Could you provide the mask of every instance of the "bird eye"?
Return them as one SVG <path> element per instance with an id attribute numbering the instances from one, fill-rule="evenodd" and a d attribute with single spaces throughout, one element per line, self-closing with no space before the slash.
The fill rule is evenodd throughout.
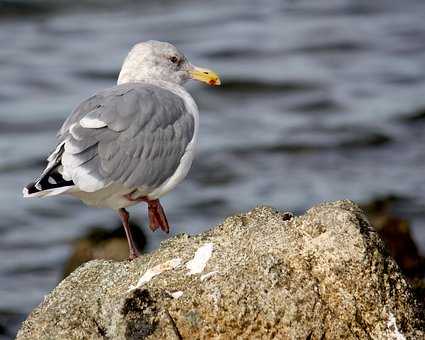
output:
<path id="1" fill-rule="evenodd" d="M 175 56 L 173 56 L 168 59 L 173 63 L 178 63 L 178 58 Z"/>

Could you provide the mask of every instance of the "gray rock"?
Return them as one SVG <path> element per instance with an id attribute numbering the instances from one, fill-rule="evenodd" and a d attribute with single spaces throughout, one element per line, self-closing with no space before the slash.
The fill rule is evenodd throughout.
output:
<path id="1" fill-rule="evenodd" d="M 131 262 L 92 261 L 82 266 L 61 282 L 29 316 L 18 333 L 18 339 L 206 339 L 210 338 L 233 339 L 239 338 L 322 339 L 424 339 L 425 320 L 423 311 L 418 304 L 406 280 L 361 211 L 349 200 L 315 206 L 304 215 L 287 221 L 286 216 L 266 207 L 259 207 L 248 213 L 227 218 L 224 223 L 209 231 L 196 236 L 181 235 L 170 239 L 162 244 L 159 250 Z M 213 252 L 202 274 L 189 275 L 185 263 L 193 258 L 195 251 L 208 241 L 213 244 Z M 161 273 L 139 288 L 131 289 L 148 269 L 177 257 L 182 259 L 182 266 Z M 212 271 L 218 272 L 202 281 L 201 276 Z M 176 299 L 170 294 L 177 291 L 184 293 Z"/>

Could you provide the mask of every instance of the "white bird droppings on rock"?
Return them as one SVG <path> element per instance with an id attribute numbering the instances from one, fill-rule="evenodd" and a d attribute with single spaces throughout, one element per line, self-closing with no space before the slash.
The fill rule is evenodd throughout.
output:
<path id="1" fill-rule="evenodd" d="M 396 321 L 394 314 L 390 312 L 387 324 L 388 329 L 392 332 L 393 337 L 391 337 L 391 339 L 396 340 L 406 340 L 405 336 L 399 331 L 397 326 Z"/>
<path id="2" fill-rule="evenodd" d="M 186 268 L 190 270 L 189 271 L 188 275 L 198 274 L 199 273 L 203 272 L 204 269 L 206 265 L 212 254 L 213 248 L 213 243 L 207 243 L 198 248 L 196 252 L 193 259 L 186 263 Z"/>
<path id="3" fill-rule="evenodd" d="M 214 275 L 218 273 L 218 271 L 214 271 L 207 273 L 201 276 L 200 279 L 202 281 L 204 281 L 208 279 Z"/>
<path id="4" fill-rule="evenodd" d="M 169 292 L 168 294 L 175 299 L 176 299 L 180 298 L 183 294 L 183 292 L 181 291 L 176 291 L 174 292 Z"/>
<path id="5" fill-rule="evenodd" d="M 131 286 L 129 290 L 132 290 L 140 287 L 148 282 L 154 277 L 160 274 L 165 271 L 174 269 L 181 265 L 181 259 L 179 258 L 175 258 L 155 266 L 154 267 L 147 270 L 139 280 L 136 286 Z"/>

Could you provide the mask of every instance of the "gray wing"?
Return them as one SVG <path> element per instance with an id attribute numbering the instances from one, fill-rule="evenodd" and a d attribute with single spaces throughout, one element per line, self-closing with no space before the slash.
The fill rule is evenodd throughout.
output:
<path id="1" fill-rule="evenodd" d="M 156 188 L 173 175 L 194 134 L 194 117 L 186 109 L 183 99 L 169 91 L 153 85 L 132 83 L 120 85 L 100 92 L 81 103 L 64 123 L 58 134 L 59 143 L 64 143 L 64 152 L 62 156 L 63 173 L 64 177 L 70 179 L 83 191 L 95 191 L 112 183 L 119 183 L 129 188 Z"/>

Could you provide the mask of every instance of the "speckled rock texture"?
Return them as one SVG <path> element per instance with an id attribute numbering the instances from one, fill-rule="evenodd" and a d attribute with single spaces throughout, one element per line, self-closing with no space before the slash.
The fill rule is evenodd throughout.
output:
<path id="1" fill-rule="evenodd" d="M 80 267 L 58 285 L 29 316 L 18 333 L 18 339 L 214 339 L 424 339 L 425 320 L 423 310 L 418 304 L 408 284 L 376 233 L 356 205 L 347 200 L 315 206 L 304 215 L 287 220 L 285 215 L 266 207 L 259 207 L 245 214 L 229 217 L 220 225 L 209 231 L 196 236 L 181 235 L 164 242 L 158 250 L 131 262 L 92 261 Z M 189 275 L 185 263 L 193 258 L 196 250 L 206 243 L 213 243 L 213 252 L 202 273 Z M 131 289 L 148 269 L 174 258 L 181 258 L 182 264 L 178 267 L 161 273 L 139 288 Z M 178 298 L 175 292 L 183 292 Z M 215 271 L 208 277 L 202 276 Z"/>

